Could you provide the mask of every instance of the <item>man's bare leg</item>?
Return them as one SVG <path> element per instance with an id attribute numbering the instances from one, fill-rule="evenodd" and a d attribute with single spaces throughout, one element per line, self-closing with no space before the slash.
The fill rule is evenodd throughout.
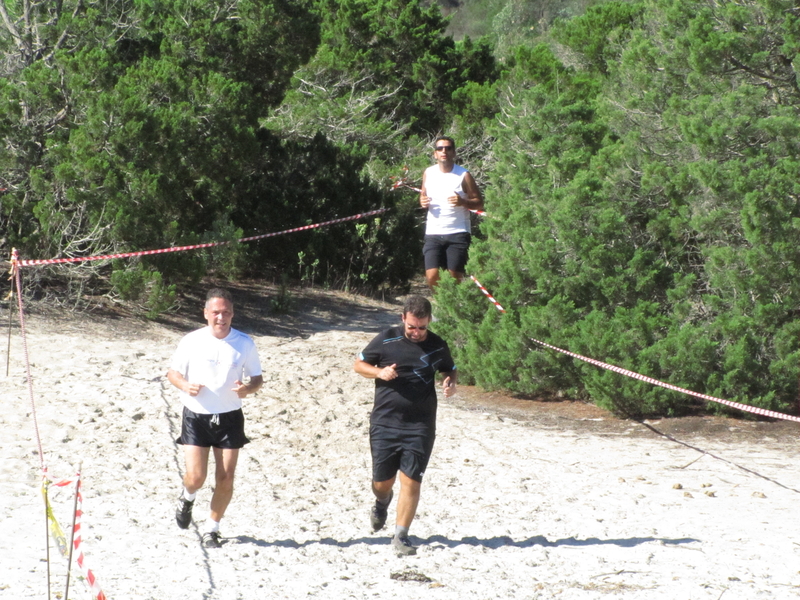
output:
<path id="1" fill-rule="evenodd" d="M 373 531 L 378 531 L 384 527 L 387 517 L 388 511 L 388 507 L 391 501 L 393 494 L 392 490 L 396 477 L 390 479 L 385 481 L 372 483 L 372 491 L 376 498 L 376 502 L 371 511 L 370 519 Z"/>
<path id="2" fill-rule="evenodd" d="M 184 490 L 179 498 L 175 516 L 178 526 L 182 529 L 186 529 L 190 526 L 192 519 L 192 511 L 196 492 L 202 487 L 207 475 L 209 449 L 197 446 L 184 445 L 185 463 L 185 474 L 183 478 Z"/>
<path id="3" fill-rule="evenodd" d="M 207 474 L 210 448 L 204 447 L 185 445 L 184 450 L 186 471 L 183 480 L 184 486 L 189 493 L 194 493 L 201 488 L 205 481 Z"/>
<path id="4" fill-rule="evenodd" d="M 211 520 L 218 522 L 222 519 L 233 495 L 235 469 L 237 465 L 239 453 L 239 449 L 224 449 L 214 448 L 214 455 L 216 463 L 215 480 L 215 487 L 211 502 Z"/>
<path id="5" fill-rule="evenodd" d="M 397 508 L 397 516 L 395 534 L 392 542 L 392 546 L 399 556 L 408 556 L 416 554 L 416 549 L 409 540 L 408 535 L 408 531 L 415 516 L 420 497 L 421 483 L 414 480 L 400 471 L 401 488 Z"/>
<path id="6" fill-rule="evenodd" d="M 426 277 L 426 281 L 429 287 L 432 289 L 437 285 L 440 277 L 438 268 L 431 269 L 427 269 L 425 273 Z"/>
<path id="7" fill-rule="evenodd" d="M 453 278 L 455 278 L 459 283 L 463 280 L 465 276 L 465 272 L 458 272 L 453 270 L 449 270 L 449 272 Z"/>
<path id="8" fill-rule="evenodd" d="M 397 507 L 397 516 L 396 525 L 409 529 L 415 516 L 421 493 L 421 483 L 412 479 L 400 471 L 399 475 L 401 487 Z"/>

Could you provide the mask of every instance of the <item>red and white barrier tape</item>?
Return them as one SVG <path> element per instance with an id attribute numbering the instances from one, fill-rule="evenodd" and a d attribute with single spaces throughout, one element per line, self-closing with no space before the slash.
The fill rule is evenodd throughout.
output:
<path id="1" fill-rule="evenodd" d="M 605 369 L 661 387 L 682 393 L 708 401 L 719 403 L 742 411 L 773 418 L 796 422 L 800 422 L 800 417 L 760 408 L 731 401 L 692 391 L 619 367 L 612 365 L 562 349 L 542 341 L 532 338 L 528 339 L 542 346 Z M 473 275 L 469 276 L 500 312 L 505 313 L 503 308 L 479 282 Z"/>
<path id="2" fill-rule="evenodd" d="M 26 260 L 17 260 L 15 264 L 19 267 L 48 265 L 54 264 L 76 263 L 100 260 L 134 257 L 169 253 L 200 249 L 230 244 L 230 241 L 190 245 L 152 250 L 84 257 Z M 248 242 L 291 233 L 313 229 L 372 216 L 386 212 L 390 208 L 383 208 L 351 216 L 266 234 L 238 239 L 237 242 Z"/>
<path id="3" fill-rule="evenodd" d="M 78 263 L 94 261 L 146 256 L 201 249 L 226 245 L 233 242 L 225 241 L 223 242 L 214 242 L 142 251 L 83 257 L 78 257 L 47 259 L 28 259 L 22 260 L 15 258 L 11 259 L 12 273 L 15 268 L 46 265 Z M 242 238 L 235 240 L 240 243 L 250 242 L 291 233 L 310 230 L 322 227 L 365 218 L 387 212 L 391 208 L 383 208 L 346 217 L 275 232 Z M 477 214 L 486 215 L 484 211 L 471 210 Z"/>
<path id="4" fill-rule="evenodd" d="M 77 497 L 75 521 L 73 532 L 73 547 L 77 555 L 76 561 L 84 576 L 84 580 L 92 595 L 96 600 L 106 600 L 106 596 L 100 587 L 96 577 L 86 563 L 84 554 L 81 548 L 82 539 L 81 534 L 81 518 L 83 514 L 82 507 L 81 480 L 79 475 L 78 477 L 75 492 Z"/>
<path id="5" fill-rule="evenodd" d="M 12 248 L 11 265 L 10 273 L 13 279 L 12 290 L 16 284 L 17 296 L 18 312 L 25 364 L 27 385 L 31 407 L 31 414 L 33 419 L 41 468 L 44 468 L 44 458 L 43 449 L 39 427 L 33 388 L 33 379 L 32 375 L 27 341 L 25 315 L 23 300 L 21 280 L 21 275 L 19 267 L 19 256 L 16 248 Z"/>
<path id="6" fill-rule="evenodd" d="M 74 485 L 77 481 L 77 477 L 67 478 L 68 479 L 63 479 L 56 481 L 49 479 L 49 477 L 45 476 L 47 480 L 49 485 L 52 485 L 58 487 L 65 487 L 70 485 Z"/>
<path id="7" fill-rule="evenodd" d="M 359 219 L 387 212 L 391 208 L 383 208 L 351 216 L 299 227 L 278 232 L 249 237 L 238 240 L 240 242 L 246 242 L 253 241 L 275 236 L 302 231 Z"/>
<path id="8" fill-rule="evenodd" d="M 692 391 L 616 366 L 612 365 L 574 353 L 533 338 L 529 338 L 533 342 L 550 349 L 605 369 L 664 388 L 682 393 L 705 400 L 718 403 L 747 412 L 773 418 L 796 422 L 800 422 L 800 417 L 794 416 L 731 401 Z"/>
<path id="9" fill-rule="evenodd" d="M 75 485 L 75 508 L 72 547 L 77 556 L 76 562 L 81 570 L 84 581 L 95 600 L 106 600 L 106 596 L 100 587 L 96 577 L 86 563 L 85 557 L 81 548 L 82 543 L 81 528 L 81 517 L 83 516 L 81 486 L 82 481 L 80 472 L 73 477 L 57 480 L 51 479 L 47 473 L 47 469 L 43 467 L 42 486 L 42 491 L 45 503 L 50 532 L 61 554 L 67 557 L 67 545 L 66 537 L 51 508 L 47 491 L 49 485 L 64 487 Z"/>
<path id="10" fill-rule="evenodd" d="M 496 300 L 488 291 L 474 276 L 470 275 L 470 277 L 473 281 L 490 301 L 491 301 L 500 312 L 505 313 L 507 312 L 505 310 Z"/>

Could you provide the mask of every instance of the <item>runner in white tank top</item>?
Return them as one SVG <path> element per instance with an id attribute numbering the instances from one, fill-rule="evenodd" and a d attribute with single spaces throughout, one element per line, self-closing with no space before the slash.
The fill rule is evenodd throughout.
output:
<path id="1" fill-rule="evenodd" d="M 483 210 L 484 204 L 482 195 L 472 175 L 464 168 L 455 164 L 456 143 L 449 137 L 438 137 L 434 144 L 434 158 L 437 163 L 424 171 L 420 197 L 420 205 L 428 210 L 424 249 L 426 276 L 427 283 L 432 288 L 439 282 L 439 269 L 446 269 L 459 281 L 464 277 L 469 245 L 471 240 L 470 210 Z"/>

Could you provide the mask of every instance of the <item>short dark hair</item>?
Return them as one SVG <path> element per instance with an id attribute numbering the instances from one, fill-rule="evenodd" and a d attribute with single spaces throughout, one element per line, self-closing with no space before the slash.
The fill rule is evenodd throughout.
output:
<path id="1" fill-rule="evenodd" d="M 221 288 L 212 288 L 207 292 L 206 297 L 205 307 L 207 308 L 209 304 L 212 299 L 217 298 L 223 299 L 227 301 L 233 306 L 233 299 L 231 294 L 228 290 Z"/>
<path id="2" fill-rule="evenodd" d="M 437 145 L 439 141 L 449 141 L 453 148 L 453 151 L 455 151 L 457 147 L 455 142 L 453 138 L 446 136 L 439 136 L 434 140 L 434 144 L 432 145 L 436 146 Z"/>
<path id="3" fill-rule="evenodd" d="M 411 314 L 413 316 L 419 319 L 430 318 L 432 314 L 432 310 L 430 302 L 424 297 L 417 295 L 412 295 L 407 297 L 404 304 L 403 315 Z"/>

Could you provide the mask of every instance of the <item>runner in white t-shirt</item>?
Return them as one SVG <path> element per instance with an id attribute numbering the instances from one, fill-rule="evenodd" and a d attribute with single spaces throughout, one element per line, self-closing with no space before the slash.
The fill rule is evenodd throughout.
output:
<path id="1" fill-rule="evenodd" d="M 212 496 L 210 516 L 203 535 L 203 545 L 207 547 L 220 547 L 219 523 L 232 497 L 234 476 L 240 448 L 249 442 L 244 433 L 244 418 L 242 410 L 242 398 L 257 391 L 263 383 L 260 362 L 254 342 L 249 336 L 231 327 L 233 305 L 230 293 L 221 289 L 213 289 L 208 292 L 204 312 L 207 326 L 186 335 L 180 342 L 171 362 L 166 378 L 182 392 L 181 399 L 184 406 L 181 435 L 175 442 L 184 446 L 186 473 L 183 480 L 184 489 L 179 499 L 175 517 L 180 528 L 187 529 L 191 523 L 192 509 L 197 492 L 204 483 L 207 475 L 210 450 L 213 447 L 215 462 L 215 488 Z"/>

